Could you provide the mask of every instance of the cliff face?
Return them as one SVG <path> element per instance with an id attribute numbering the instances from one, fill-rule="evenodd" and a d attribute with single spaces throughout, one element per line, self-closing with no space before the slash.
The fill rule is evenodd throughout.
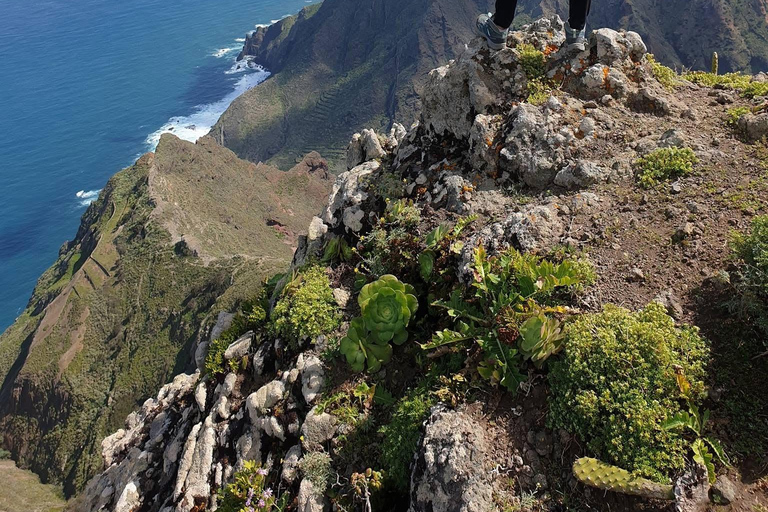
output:
<path id="1" fill-rule="evenodd" d="M 326 0 L 322 5 L 307 7 L 299 14 L 248 35 L 241 57 L 250 58 L 274 72 L 272 77 L 234 102 L 210 134 L 243 158 L 254 161 L 269 161 L 286 168 L 307 151 L 316 150 L 328 159 L 333 171 L 342 170 L 343 150 L 350 135 L 368 125 L 386 131 L 395 120 L 409 127 L 420 107 L 419 96 L 428 70 L 455 57 L 472 36 L 474 16 L 489 9 L 487 0 L 435 1 Z M 658 2 L 651 0 L 609 0 L 593 3 L 589 26 L 638 31 L 659 60 L 667 65 L 709 70 L 713 51 L 720 53 L 720 71 L 768 71 L 768 30 L 766 0 L 743 2 L 723 2 L 716 0 L 697 0 L 693 2 Z M 557 14 L 567 19 L 567 0 L 521 0 L 516 26 L 543 15 Z"/>
<path id="2" fill-rule="evenodd" d="M 337 178 L 327 202 L 296 251 L 291 269 L 261 303 L 263 314 L 221 351 L 218 371 L 182 373 L 127 418 L 124 426 L 102 442 L 104 471 L 92 479 L 72 507 L 78 510 L 154 511 L 238 510 L 261 498 L 284 497 L 289 511 L 318 512 L 335 510 L 437 512 L 504 510 L 526 504 L 532 509 L 646 510 L 660 505 L 610 492 L 588 492 L 571 477 L 571 461 L 604 448 L 565 430 L 546 427 L 555 389 L 547 379 L 564 356 L 549 352 L 547 365 L 535 365 L 521 356 L 525 342 L 519 316 L 543 314 L 564 328 L 611 303 L 638 309 L 652 302 L 663 303 L 672 317 L 659 313 L 670 329 L 678 322 L 699 322 L 712 342 L 712 369 L 706 381 L 724 394 L 712 413 L 725 440 L 751 435 L 729 422 L 727 400 L 762 393 L 751 379 L 765 380 L 766 361 L 748 353 L 736 367 L 752 378 L 718 381 L 730 363 L 718 355 L 733 346 L 731 327 L 719 332 L 706 323 L 728 323 L 728 315 L 710 310 L 716 298 L 702 287 L 729 265 L 722 245 L 732 227 L 746 228 L 751 214 L 724 199 L 724 190 L 749 179 L 763 208 L 768 202 L 764 181 L 765 147 L 749 145 L 726 122 L 729 108 L 764 105 L 764 100 L 699 86 L 655 65 L 638 33 L 599 29 L 592 35 L 586 52 L 564 56 L 553 52 L 565 39 L 560 18 L 541 19 L 510 35 L 510 48 L 495 53 L 476 40 L 453 62 L 430 72 L 424 85 L 418 122 L 408 130 L 396 124 L 390 136 L 366 130 L 352 137 L 345 160 L 348 169 Z M 703 511 L 709 505 L 707 471 L 688 470 L 681 454 L 679 469 L 661 495 L 686 512 Z M 668 152 L 696 155 L 694 168 L 648 189 L 637 184 L 638 158 Z M 610 332 L 605 345 L 618 346 L 624 377 L 655 372 L 656 367 L 623 342 L 619 332 L 636 328 L 622 324 L 587 328 L 584 339 Z M 721 468 L 733 508 L 768 504 L 760 483 L 740 482 L 739 470 Z M 613 432 L 651 423 L 615 402 L 605 411 L 606 445 L 615 446 Z M 531 291 L 577 275 L 559 266 L 565 260 L 594 270 L 596 283 L 581 290 Z M 344 321 L 320 335 L 290 335 L 330 310 Z M 674 376 L 684 371 L 666 358 L 658 360 L 669 380 L 663 392 L 694 400 Z M 605 409 L 595 399 L 598 376 L 585 382 L 587 406 L 568 406 L 568 415 Z M 556 262 L 515 279 L 507 276 L 538 262 L 536 254 Z M 741 118 L 768 135 L 768 112 Z M 666 341 L 643 329 L 637 337 L 651 339 L 650 353 L 661 351 Z M 240 483 L 239 496 L 229 494 L 224 508 L 221 493 L 233 481 Z M 307 285 L 307 262 L 326 283 Z M 368 320 L 360 309 L 376 301 L 384 303 Z M 633 404 L 643 401 L 653 385 L 639 393 L 632 388 Z M 396 344 L 393 329 L 405 329 L 408 339 Z M 381 293 L 360 285 L 390 283 Z M 277 326 L 302 321 L 286 333 Z M 758 412 L 750 418 L 765 426 Z"/>
<path id="3" fill-rule="evenodd" d="M 238 98 L 225 113 L 211 132 L 212 136 L 243 158 L 254 161 L 269 161 L 281 167 L 290 167 L 296 158 L 311 150 L 317 150 L 328 159 L 332 170 L 342 171 L 343 150 L 351 134 L 369 124 L 383 131 L 394 121 L 410 124 L 414 120 L 419 107 L 418 95 L 428 70 L 454 57 L 472 37 L 472 25 L 470 21 L 477 12 L 485 8 L 485 0 L 388 1 L 380 0 L 327 0 L 319 6 L 307 7 L 296 17 L 287 18 L 268 28 L 257 30 L 246 43 L 244 52 L 275 73 L 272 78 Z"/>
<path id="4" fill-rule="evenodd" d="M 230 308 L 239 298 L 252 295 L 263 277 L 290 260 L 297 237 L 326 196 L 329 185 L 325 164 L 315 154 L 288 173 L 243 161 L 208 138 L 192 144 L 164 135 L 155 153 L 142 156 L 134 166 L 115 175 L 84 215 L 75 239 L 63 247 L 58 261 L 41 277 L 25 312 L 0 338 L 0 426 L 4 445 L 21 465 L 37 472 L 45 481 L 62 482 L 68 495 L 76 492 L 101 466 L 98 447 L 104 434 L 115 429 L 128 412 L 176 373 L 194 368 L 193 354 L 202 328 L 218 308 Z"/>

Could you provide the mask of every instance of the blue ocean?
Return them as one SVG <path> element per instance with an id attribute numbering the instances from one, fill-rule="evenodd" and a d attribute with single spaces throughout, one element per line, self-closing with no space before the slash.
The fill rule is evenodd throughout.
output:
<path id="1" fill-rule="evenodd" d="M 204 134 L 233 99 L 265 78 L 266 72 L 233 66 L 245 34 L 260 24 L 269 24 L 304 7 L 306 0 L 122 0 L 38 0 L 0 0 L 0 263 L 0 332 L 10 325 L 25 306 L 38 276 L 55 261 L 60 246 L 76 234 L 80 216 L 112 174 L 131 164 L 141 154 L 152 149 L 162 131 L 171 131 L 191 141 Z"/>

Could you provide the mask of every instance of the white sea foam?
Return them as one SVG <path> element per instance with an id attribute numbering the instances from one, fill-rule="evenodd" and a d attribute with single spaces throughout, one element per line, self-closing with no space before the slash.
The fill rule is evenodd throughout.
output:
<path id="1" fill-rule="evenodd" d="M 233 90 L 218 102 L 198 106 L 190 116 L 174 116 L 158 130 L 147 137 L 146 142 L 151 150 L 155 149 L 163 133 L 171 133 L 184 140 L 192 142 L 207 134 L 210 129 L 233 101 L 244 92 L 264 81 L 271 73 L 259 66 L 253 65 L 247 68 L 248 72 L 238 79 Z"/>
<path id="2" fill-rule="evenodd" d="M 100 188 L 99 190 L 93 190 L 87 191 L 83 190 L 79 191 L 75 194 L 79 201 L 79 205 L 85 207 L 89 205 L 98 198 L 100 192 Z"/>
<path id="3" fill-rule="evenodd" d="M 237 38 L 236 37 L 235 42 L 239 43 L 243 43 L 245 42 L 245 38 Z"/>
<path id="4" fill-rule="evenodd" d="M 242 48 L 242 44 L 239 45 L 225 48 L 221 48 L 214 51 L 211 55 L 216 58 L 222 58 L 227 56 L 236 51 L 240 51 Z"/>

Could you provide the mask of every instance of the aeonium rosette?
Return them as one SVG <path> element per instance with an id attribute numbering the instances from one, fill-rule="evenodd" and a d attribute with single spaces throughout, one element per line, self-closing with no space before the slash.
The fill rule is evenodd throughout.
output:
<path id="1" fill-rule="evenodd" d="M 399 346 L 407 340 L 408 334 L 406 329 L 411 318 L 418 307 L 418 301 L 413 286 L 400 282 L 395 276 L 387 274 L 375 281 L 366 285 L 361 290 L 358 300 L 366 327 L 379 342 L 387 342 L 392 341 Z"/>
<path id="2" fill-rule="evenodd" d="M 367 363 L 368 371 L 376 372 L 391 359 L 392 353 L 391 341 L 399 345 L 408 339 L 407 327 L 418 306 L 414 288 L 410 285 L 402 283 L 394 275 L 385 275 L 376 281 L 363 287 L 358 299 L 361 308 L 362 316 L 352 320 L 346 336 L 341 340 L 340 350 L 354 371 L 362 371 Z"/>

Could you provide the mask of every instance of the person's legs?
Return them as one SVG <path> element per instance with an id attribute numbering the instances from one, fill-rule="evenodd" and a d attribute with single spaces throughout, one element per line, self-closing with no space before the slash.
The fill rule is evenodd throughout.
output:
<path id="1" fill-rule="evenodd" d="M 585 28 L 587 15 L 589 14 L 591 4 L 591 0 L 570 0 L 569 11 L 569 17 L 568 22 L 571 28 L 580 31 Z M 497 10 L 498 8 L 498 2 L 497 0 Z"/>
<path id="2" fill-rule="evenodd" d="M 499 28 L 506 29 L 510 27 L 514 19 L 517 4 L 517 0 L 496 0 L 495 7 L 496 12 L 493 17 L 493 21 Z"/>

